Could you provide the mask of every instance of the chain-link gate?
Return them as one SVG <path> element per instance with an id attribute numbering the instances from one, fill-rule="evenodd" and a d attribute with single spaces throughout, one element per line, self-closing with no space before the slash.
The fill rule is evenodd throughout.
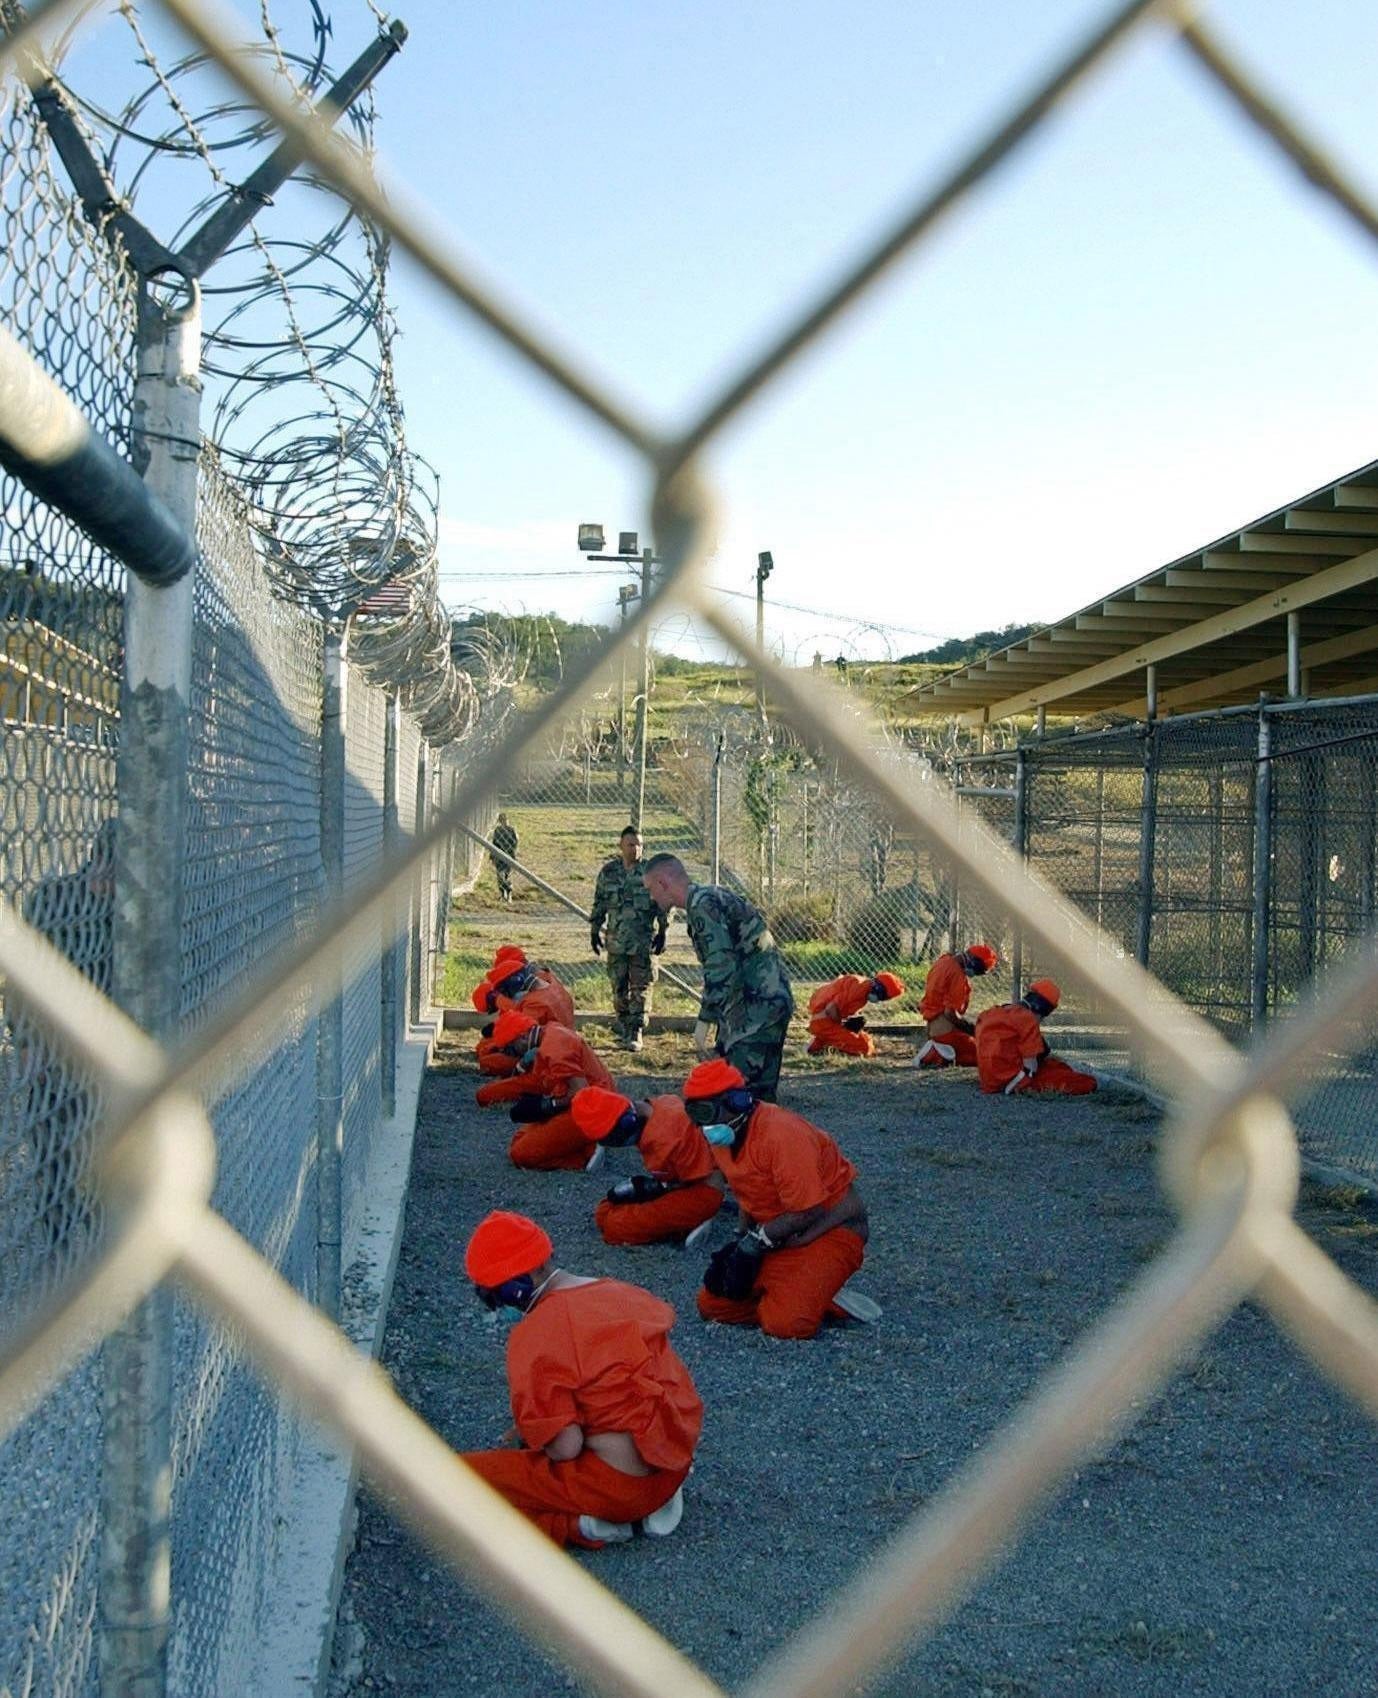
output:
<path id="1" fill-rule="evenodd" d="M 1371 1303 L 1291 1220 L 1298 1158 L 1293 1130 L 1274 1093 L 1305 1078 L 1321 1042 L 1340 1046 L 1378 1002 L 1378 964 L 1368 941 L 1326 980 L 1325 1002 L 1268 1031 L 1247 1059 L 1141 969 L 1121 941 L 1098 934 L 1083 913 L 1024 871 L 1007 844 L 875 744 L 851 701 L 773 666 L 706 597 L 702 572 L 710 527 L 697 453 L 970 189 L 1141 22 L 1163 20 L 1231 98 L 1370 235 L 1378 218 L 1179 7 L 1139 0 L 1121 9 L 828 292 L 674 439 L 665 440 L 612 395 L 594 386 L 480 288 L 434 232 L 398 212 L 354 155 L 300 109 L 196 0 L 163 0 L 164 9 L 328 179 L 518 353 L 643 457 L 656 483 L 652 517 L 667 567 L 661 591 L 625 625 L 628 642 L 670 597 L 687 603 L 764 672 L 775 708 L 822 764 L 842 763 L 876 815 L 950 871 L 957 901 L 1003 915 L 1020 948 L 1064 972 L 1130 1039 L 1143 1066 L 1177 1104 L 1163 1150 L 1163 1178 L 1184 1217 L 1179 1231 L 1131 1291 L 1087 1332 L 1070 1358 L 848 1593 L 750 1683 L 752 1698 L 815 1698 L 857 1690 L 906 1640 L 942 1618 L 1079 1460 L 1097 1449 L 1245 1295 L 1258 1299 L 1327 1373 L 1378 1415 L 1378 1318 Z M 44 1307 L 33 1289 L 15 1309 L 0 1371 L 0 1425 L 14 1433 L 38 1397 L 68 1394 L 81 1353 L 167 1277 L 238 1334 L 263 1371 L 351 1444 L 368 1474 L 428 1539 L 606 1693 L 709 1698 L 716 1685 L 476 1481 L 303 1295 L 213 1206 L 213 1136 L 197 1097 L 215 1101 L 278 1040 L 284 1021 L 328 995 L 331 965 L 370 938 L 454 827 L 473 817 L 576 701 L 598 660 L 592 661 L 502 743 L 465 764 L 435 821 L 396 856 L 325 906 L 314 933 L 275 956 L 168 1053 L 158 1048 L 11 908 L 0 914 L 8 1004 L 104 1101 L 97 1156 L 109 1225 Z M 1298 854 L 1296 914 L 1285 922 L 1294 960 L 1323 960 L 1331 930 L 1320 851 Z M 1333 778 L 1329 762 L 1311 763 L 1278 804 L 1295 808 Z M 1109 901 L 1123 885 L 1122 842 L 1111 837 L 1114 865 L 1094 880 Z M 1141 883 L 1157 876 L 1140 840 Z M 1132 812 L 1132 786 L 1113 808 Z"/>

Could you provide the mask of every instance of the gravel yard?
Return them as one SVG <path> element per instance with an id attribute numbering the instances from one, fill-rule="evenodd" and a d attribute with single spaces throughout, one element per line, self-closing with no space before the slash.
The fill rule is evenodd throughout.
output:
<path id="1" fill-rule="evenodd" d="M 549 1228 L 562 1266 L 641 1282 L 676 1304 L 676 1341 L 708 1406 L 705 1434 L 676 1535 L 577 1557 L 731 1690 L 881 1550 L 1168 1239 L 1173 1227 L 1151 1170 L 1157 1113 L 1118 1091 L 1082 1100 L 981 1098 L 970 1074 L 914 1075 L 897 1040 L 874 1063 L 831 1066 L 788 1054 L 782 1100 L 834 1133 L 856 1164 L 873 1223 L 867 1263 L 855 1284 L 885 1306 L 878 1326 L 829 1329 L 807 1344 L 701 1324 L 692 1302 L 706 1254 L 606 1248 L 592 1227 L 591 1206 L 618 1173 L 636 1170 L 635 1151 L 614 1152 L 598 1176 L 517 1173 L 506 1161 L 507 1115 L 475 1108 L 470 1038 L 445 1048 L 423 1091 L 406 1226 L 383 1359 L 402 1393 L 457 1449 L 497 1444 L 508 1422 L 501 1344 L 466 1285 L 459 1260 L 469 1228 L 493 1205 L 529 1212 Z M 1101 1461 L 1083 1470 L 944 1629 L 873 1688 L 887 1697 L 1030 1694 L 1154 1698 L 1371 1694 L 1378 1690 L 1378 1435 L 1287 1343 L 1259 1311 L 1244 1307 Z M 382 1691 L 416 1697 L 552 1698 L 580 1691 L 365 1496 L 342 1600 L 332 1698 Z M 1378 1210 L 1350 1191 L 1307 1188 L 1301 1213 L 1308 1230 L 1370 1291 L 1378 1285 Z M 658 1037 L 638 1059 L 645 1073 L 618 1075 L 637 1094 L 673 1087 L 691 1060 L 684 1040 Z"/>

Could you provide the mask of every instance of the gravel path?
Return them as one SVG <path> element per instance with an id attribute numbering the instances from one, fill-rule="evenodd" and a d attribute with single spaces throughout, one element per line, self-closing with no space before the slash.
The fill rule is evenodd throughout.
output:
<path id="1" fill-rule="evenodd" d="M 833 1132 L 856 1162 L 873 1221 L 870 1254 L 857 1283 L 886 1307 L 877 1327 L 828 1330 L 807 1344 L 701 1325 L 692 1304 L 704 1257 L 669 1248 L 614 1252 L 598 1240 L 589 1211 L 610 1178 L 517 1173 L 505 1160 L 507 1117 L 475 1109 L 468 1041 L 445 1051 L 424 1088 L 403 1249 L 383 1357 L 402 1393 L 456 1448 L 497 1444 L 508 1421 L 500 1344 L 466 1286 L 459 1261 L 468 1229 L 491 1206 L 515 1207 L 544 1221 L 565 1267 L 637 1280 L 672 1300 L 681 1315 L 675 1339 L 705 1398 L 709 1418 L 678 1534 L 578 1558 L 732 1690 L 929 1499 L 1165 1241 L 1173 1228 L 1151 1172 L 1156 1113 L 1118 1092 L 1078 1101 L 981 1099 L 969 1075 L 913 1075 L 899 1043 L 866 1067 L 787 1066 L 785 1101 Z M 1102 1461 L 1082 1471 L 948 1626 L 873 1689 L 889 1698 L 1026 1694 L 1154 1698 L 1371 1694 L 1378 1690 L 1378 1496 L 1372 1488 L 1378 1441 L 1370 1424 L 1287 1345 L 1260 1311 L 1244 1307 Z M 332 1698 L 382 1692 L 426 1697 L 553 1698 L 580 1690 L 467 1591 L 367 1498 L 345 1580 Z M 1378 1211 L 1346 1192 L 1307 1189 L 1304 1224 L 1371 1291 L 1378 1285 Z M 682 1074 L 688 1046 L 665 1037 L 641 1059 L 662 1074 L 623 1082 L 661 1090 Z M 611 1171 L 634 1171 L 633 1152 L 614 1152 Z"/>

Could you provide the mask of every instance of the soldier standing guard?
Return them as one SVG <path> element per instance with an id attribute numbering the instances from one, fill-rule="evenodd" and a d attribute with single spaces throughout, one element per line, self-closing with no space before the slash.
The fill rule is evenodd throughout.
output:
<path id="1" fill-rule="evenodd" d="M 495 851 L 492 856 L 501 900 L 509 905 L 512 901 L 512 862 L 510 858 L 516 855 L 519 843 L 518 833 L 504 812 L 499 812 L 491 840 Z"/>
<path id="2" fill-rule="evenodd" d="M 777 1092 L 784 1043 L 793 1008 L 792 992 L 781 955 L 761 913 L 743 897 L 723 887 L 691 883 L 682 862 L 671 854 L 656 854 L 646 864 L 643 881 L 662 913 L 675 905 L 685 910 L 690 937 L 703 971 L 703 992 L 694 1041 L 700 1058 L 717 1052 L 739 1070 L 756 1099 L 773 1102 Z M 709 1031 L 716 1024 L 717 1044 L 710 1047 Z"/>
<path id="3" fill-rule="evenodd" d="M 642 840 L 637 828 L 628 825 L 620 835 L 619 854 L 606 861 L 598 875 L 591 915 L 591 946 L 596 956 L 605 946 L 615 1011 L 614 1034 L 623 1049 L 639 1052 L 656 968 L 652 958 L 664 952 L 668 915 L 657 908 L 643 881 Z"/>

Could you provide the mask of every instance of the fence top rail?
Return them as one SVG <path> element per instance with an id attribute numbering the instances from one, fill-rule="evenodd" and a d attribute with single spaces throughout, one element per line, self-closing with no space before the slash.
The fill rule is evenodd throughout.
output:
<path id="1" fill-rule="evenodd" d="M 1378 711 L 1378 693 L 1347 697 L 1270 700 L 1180 715 L 1166 714 L 1152 721 L 1140 720 L 1126 724 L 1034 736 L 1013 746 L 985 751 L 971 751 L 948 756 L 950 764 L 956 766 L 1016 760 L 1020 754 L 1081 746 L 1119 739 L 1129 741 L 1142 738 L 1150 727 L 1175 728 L 1240 720 L 1256 720 L 1261 712 L 1267 715 L 1328 714 L 1336 711 L 1358 708 L 1372 708 Z"/>

